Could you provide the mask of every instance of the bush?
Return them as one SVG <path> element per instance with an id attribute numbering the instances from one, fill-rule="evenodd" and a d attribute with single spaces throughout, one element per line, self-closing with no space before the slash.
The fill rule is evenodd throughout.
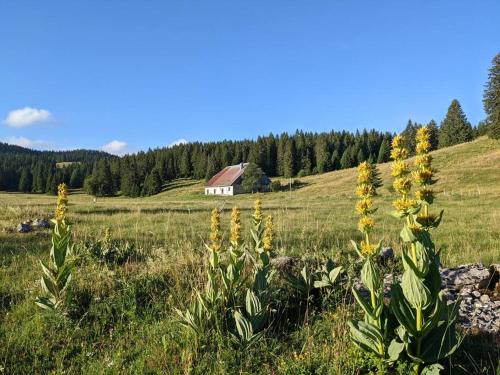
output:
<path id="1" fill-rule="evenodd" d="M 281 182 L 279 180 L 275 180 L 271 182 L 270 188 L 272 192 L 277 192 L 281 191 L 282 187 Z"/>

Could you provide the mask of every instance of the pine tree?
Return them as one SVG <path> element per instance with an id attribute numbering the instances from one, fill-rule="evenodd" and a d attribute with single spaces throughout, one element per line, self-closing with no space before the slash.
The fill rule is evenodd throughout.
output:
<path id="1" fill-rule="evenodd" d="M 438 149 L 439 141 L 439 128 L 434 120 L 431 120 L 428 124 L 427 126 L 429 130 L 430 134 L 429 139 L 431 145 L 430 150 L 431 151 Z"/>
<path id="2" fill-rule="evenodd" d="M 208 158 L 206 171 L 205 178 L 206 181 L 210 180 L 217 172 L 215 166 L 212 155 L 211 157 L 210 155 Z"/>
<path id="3" fill-rule="evenodd" d="M 379 164 L 387 162 L 389 159 L 390 151 L 390 147 L 387 139 L 384 138 L 381 144 L 378 155 L 377 159 L 377 163 Z"/>
<path id="4" fill-rule="evenodd" d="M 83 175 L 81 170 L 78 167 L 73 170 L 70 178 L 69 185 L 72 188 L 78 188 L 82 187 L 83 181 Z"/>
<path id="5" fill-rule="evenodd" d="M 161 180 L 160 175 L 157 169 L 153 169 L 151 173 L 146 176 L 143 187 L 142 191 L 142 195 L 145 196 L 149 196 L 157 194 L 161 191 Z"/>
<path id="6" fill-rule="evenodd" d="M 92 174 L 93 178 L 93 182 L 95 185 L 95 195 L 100 196 L 111 196 L 116 194 L 116 189 L 115 189 L 109 163 L 107 160 L 101 160 L 97 162 L 97 163 Z"/>
<path id="7" fill-rule="evenodd" d="M 483 99 L 484 109 L 487 115 L 488 128 L 488 136 L 494 139 L 500 139 L 500 51 L 494 58 L 492 62 L 492 66 L 489 71 L 488 77 L 488 81 L 486 84 Z"/>
<path id="8" fill-rule="evenodd" d="M 415 155 L 416 142 L 415 138 L 416 136 L 416 132 L 418 128 L 417 124 L 412 122 L 410 118 L 402 134 L 405 140 L 405 145 L 411 155 Z"/>
<path id="9" fill-rule="evenodd" d="M 441 124 L 439 132 L 439 148 L 446 147 L 469 141 L 473 139 L 473 132 L 472 127 L 468 121 L 465 114 L 462 109 L 458 100 L 454 99 L 449 107 L 445 118 Z"/>
<path id="10" fill-rule="evenodd" d="M 291 138 L 292 139 L 288 139 L 287 143 L 285 145 L 283 157 L 283 167 L 282 165 L 283 171 L 283 176 L 287 178 L 293 177 L 295 174 L 295 165 L 294 161 L 296 160 L 295 157 L 295 143 L 293 139 Z"/>
<path id="11" fill-rule="evenodd" d="M 323 173 L 327 171 L 329 166 L 329 157 L 326 137 L 322 136 L 319 136 L 316 141 L 315 152 L 316 166 L 318 173 Z"/>
<path id="12" fill-rule="evenodd" d="M 330 165 L 332 170 L 336 170 L 340 169 L 340 158 L 338 150 L 334 150 L 331 157 Z"/>
<path id="13" fill-rule="evenodd" d="M 26 167 L 22 170 L 19 182 L 18 190 L 22 192 L 31 192 L 32 190 L 32 176 L 31 172 L 29 168 Z"/>
<path id="14" fill-rule="evenodd" d="M 261 186 L 261 181 L 263 173 L 261 169 L 254 163 L 249 163 L 246 167 L 243 173 L 242 178 L 242 185 L 243 189 L 247 192 L 258 192 Z"/>
<path id="15" fill-rule="evenodd" d="M 353 165 L 351 158 L 351 151 L 350 147 L 349 147 L 345 149 L 340 160 L 340 168 L 343 169 L 351 168 Z"/>
<path id="16" fill-rule="evenodd" d="M 364 153 L 362 148 L 360 148 L 357 154 L 356 160 L 357 158 L 357 164 L 361 164 L 362 162 L 366 161 L 366 157 Z"/>

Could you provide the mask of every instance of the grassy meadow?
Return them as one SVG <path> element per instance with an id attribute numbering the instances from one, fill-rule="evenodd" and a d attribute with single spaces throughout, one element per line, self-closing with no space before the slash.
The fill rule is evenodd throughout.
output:
<path id="1" fill-rule="evenodd" d="M 345 293 L 332 302 L 285 316 L 281 325 L 248 350 L 238 351 L 223 337 L 214 336 L 196 340 L 178 324 L 173 307 L 183 308 L 188 305 L 193 288 L 201 289 L 205 281 L 206 250 L 204 246 L 209 231 L 210 210 L 215 207 L 221 208 L 225 238 L 228 238 L 230 211 L 233 206 L 241 207 L 244 233 L 248 239 L 252 204 L 257 197 L 262 199 L 265 212 L 273 215 L 276 229 L 275 241 L 278 254 L 318 260 L 330 257 L 350 268 L 356 258 L 349 246 L 349 240 L 361 238 L 356 228 L 355 201 L 356 169 L 350 169 L 300 178 L 300 187 L 273 193 L 221 197 L 203 196 L 203 181 L 177 180 L 167 185 L 161 194 L 145 198 L 93 198 L 79 191 L 70 192 L 68 219 L 73 227 L 74 240 L 77 246 L 78 262 L 69 293 L 70 305 L 67 317 L 55 317 L 41 312 L 32 301 L 40 292 L 39 280 L 41 272 L 38 260 L 49 257 L 50 235 L 48 230 L 22 234 L 15 233 L 14 227 L 24 220 L 52 216 L 56 198 L 47 195 L 0 193 L 0 374 L 53 373 L 178 373 L 353 374 L 366 372 L 366 357 L 351 344 L 345 321 L 358 312 Z M 442 263 L 446 266 L 477 262 L 487 264 L 500 262 L 500 142 L 479 137 L 476 141 L 433 152 L 435 166 L 438 170 L 437 199 L 432 210 L 445 209 L 443 223 L 433 235 L 435 243 L 443 249 Z M 491 343 L 481 346 L 485 337 L 467 338 L 448 366 L 450 373 L 494 374 L 498 367 L 498 347 Z M 392 192 L 389 163 L 379 166 L 383 183 L 375 200 L 378 210 L 373 238 L 383 238 L 384 245 L 399 249 L 400 222 L 389 214 L 396 194 Z M 106 228 L 110 228 L 112 240 L 130 243 L 132 256 L 121 263 L 102 261 L 89 255 L 90 246 L 103 236 Z M 283 296 L 289 293 L 284 285 Z"/>

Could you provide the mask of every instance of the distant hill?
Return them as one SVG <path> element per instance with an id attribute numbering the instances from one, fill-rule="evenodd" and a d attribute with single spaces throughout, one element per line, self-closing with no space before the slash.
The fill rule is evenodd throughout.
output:
<path id="1" fill-rule="evenodd" d="M 98 160 L 111 160 L 117 157 L 102 151 L 80 149 L 65 151 L 39 151 L 0 142 L 0 190 L 31 192 L 46 192 L 55 193 L 60 182 L 64 182 L 76 188 L 81 188 L 86 176 L 92 172 L 93 166 Z"/>
<path id="2" fill-rule="evenodd" d="M 115 158 L 117 157 L 103 151 L 80 149 L 60 151 L 40 151 L 0 142 L 0 156 L 27 155 L 35 155 L 44 158 L 53 160 L 55 162 L 74 162 L 78 161 L 82 162 L 99 158 Z"/>

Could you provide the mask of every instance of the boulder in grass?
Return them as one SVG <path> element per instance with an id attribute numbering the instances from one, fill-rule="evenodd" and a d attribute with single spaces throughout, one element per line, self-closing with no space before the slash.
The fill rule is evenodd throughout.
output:
<path id="1" fill-rule="evenodd" d="M 18 233 L 26 233 L 31 232 L 32 228 L 30 224 L 24 223 L 19 223 L 16 229 Z"/>
<path id="2" fill-rule="evenodd" d="M 389 260 L 393 260 L 394 258 L 394 250 L 390 247 L 384 247 L 380 250 L 380 254 L 379 255 L 381 260 L 384 264 L 388 262 Z"/>
<path id="3" fill-rule="evenodd" d="M 33 227 L 42 228 L 50 228 L 50 224 L 47 220 L 43 219 L 40 219 L 38 218 L 34 220 L 32 224 Z"/>

